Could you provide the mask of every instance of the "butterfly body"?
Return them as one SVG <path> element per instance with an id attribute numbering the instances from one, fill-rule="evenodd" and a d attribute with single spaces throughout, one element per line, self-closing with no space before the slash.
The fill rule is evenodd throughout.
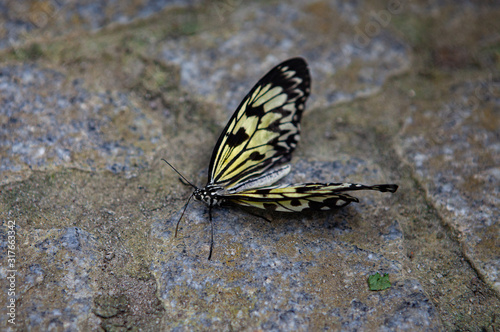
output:
<path id="1" fill-rule="evenodd" d="M 384 192 L 395 192 L 399 186 L 392 184 L 374 185 L 370 186 L 348 183 L 311 183 L 276 185 L 275 183 L 290 173 L 290 166 L 285 164 L 291 160 L 291 155 L 300 139 L 300 122 L 310 90 L 310 76 L 306 62 L 301 58 L 292 58 L 274 67 L 256 84 L 243 100 L 220 135 L 213 151 L 209 166 L 207 186 L 199 189 L 180 176 L 195 189 L 192 196 L 208 205 L 211 224 L 211 242 L 209 260 L 212 254 L 213 238 L 212 207 L 227 203 L 241 206 L 281 212 L 323 211 L 345 206 L 352 202 L 358 202 L 358 198 L 348 195 L 345 191 L 372 190 Z"/>

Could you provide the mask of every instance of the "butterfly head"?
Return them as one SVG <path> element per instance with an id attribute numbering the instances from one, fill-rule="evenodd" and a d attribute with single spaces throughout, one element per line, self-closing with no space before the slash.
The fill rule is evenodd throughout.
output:
<path id="1" fill-rule="evenodd" d="M 203 188 L 196 188 L 193 194 L 194 198 L 197 200 L 202 201 L 208 204 L 209 200 L 209 197 L 205 189 Z"/>
<path id="2" fill-rule="evenodd" d="M 222 190 L 222 187 L 212 185 L 208 185 L 204 188 L 196 188 L 193 194 L 193 195 L 195 199 L 203 202 L 210 206 L 219 205 L 221 201 L 219 193 L 220 190 Z"/>

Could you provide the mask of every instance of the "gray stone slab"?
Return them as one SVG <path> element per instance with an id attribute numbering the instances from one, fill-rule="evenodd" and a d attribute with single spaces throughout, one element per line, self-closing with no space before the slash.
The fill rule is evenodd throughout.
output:
<path id="1" fill-rule="evenodd" d="M 319 1 L 262 2 L 148 2 L 70 3 L 59 6 L 56 22 L 34 29 L 7 4 L 0 17 L 15 44 L 1 44 L 0 65 L 0 220 L 15 221 L 16 245 L 9 249 L 9 224 L 0 230 L 0 275 L 4 281 L 12 273 L 4 263 L 10 249 L 15 257 L 16 295 L 12 297 L 2 283 L 0 325 L 13 331 L 5 301 L 15 298 L 18 329 L 23 330 L 322 330 L 498 330 L 499 295 L 498 290 L 498 84 L 495 30 L 483 28 L 493 26 L 498 6 L 471 4 L 470 12 L 457 5 L 381 2 L 360 3 Z M 269 223 L 243 209 L 214 208 L 215 243 L 213 259 L 208 261 L 210 230 L 207 207 L 192 201 L 181 222 L 177 238 L 173 233 L 192 188 L 183 186 L 161 158 L 166 158 L 193 183 L 203 187 L 213 144 L 236 106 L 257 80 L 273 66 L 291 56 L 304 56 L 312 73 L 312 94 L 302 122 L 302 139 L 291 163 L 292 171 L 283 182 L 322 182 L 399 183 L 400 189 L 393 195 L 378 192 L 356 193 L 361 202 L 334 212 L 297 215 L 273 214 Z M 367 277 L 375 272 L 388 273 L 392 286 L 381 292 L 368 291 Z M 475 46 L 460 40 L 462 36 L 481 36 L 481 53 L 473 61 L 459 51 Z M 118 21 L 125 25 L 95 31 Z M 80 23 L 71 28 L 69 18 L 77 17 Z M 455 37 L 458 48 L 445 46 Z M 168 6 L 160 15 L 150 14 Z"/>
<path id="2" fill-rule="evenodd" d="M 192 6 L 202 1 L 190 0 L 143 0 L 131 2 L 127 1 L 97 1 L 79 0 L 75 1 L 55 0 L 47 1 L 8 1 L 0 3 L 0 24 L 2 28 L 0 32 L 0 49 L 20 47 L 31 40 L 42 40 L 48 37 L 54 37 L 84 31 L 94 31 L 113 24 L 124 24 L 129 23 L 135 19 L 148 17 L 170 7 Z"/>
<path id="3" fill-rule="evenodd" d="M 466 254 L 472 264 L 496 290 L 500 293 L 500 234 L 499 211 L 500 188 L 499 184 L 500 164 L 500 83 L 493 80 L 491 76 L 485 76 L 484 80 L 471 81 L 444 88 L 440 102 L 427 109 L 415 108 L 405 121 L 405 125 L 400 137 L 401 141 L 398 150 L 400 156 L 411 164 L 419 181 L 425 189 L 429 199 L 436 207 L 446 223 L 457 232 Z"/>

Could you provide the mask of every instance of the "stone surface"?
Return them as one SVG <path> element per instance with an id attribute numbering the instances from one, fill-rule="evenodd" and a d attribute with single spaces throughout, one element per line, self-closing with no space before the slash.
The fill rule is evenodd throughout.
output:
<path id="1" fill-rule="evenodd" d="M 499 46 L 498 5 L 408 2 L 340 2 L 328 1 L 244 2 L 223 1 L 49 2 L 0 3 L 0 146 L 1 286 L 0 325 L 8 330 L 297 330 L 499 330 L 500 288 L 498 273 L 500 264 L 499 221 Z M 312 94 L 302 121 L 302 139 L 292 161 L 292 171 L 283 182 L 325 182 L 396 183 L 401 186 L 395 195 L 374 192 L 356 193 L 361 202 L 331 213 L 283 214 L 265 215 L 271 222 L 238 208 L 214 208 L 215 247 L 212 261 L 208 261 L 210 226 L 207 207 L 192 201 L 180 222 L 178 237 L 173 233 L 191 191 L 160 158 L 166 158 L 195 185 L 203 186 L 213 145 L 232 112 L 253 84 L 274 65 L 292 56 L 303 56 L 309 62 L 312 78 Z M 389 274 L 392 287 L 380 292 L 368 291 L 367 277 L 377 272 Z M 15 311 L 6 306 L 15 299 Z M 15 327 L 9 320 L 15 312 Z"/>
<path id="2" fill-rule="evenodd" d="M 500 228 L 498 223 L 500 191 L 500 82 L 492 82 L 492 77 L 485 75 L 484 80 L 474 80 L 449 86 L 439 87 L 441 99 L 434 110 L 416 108 L 406 120 L 398 150 L 400 156 L 414 167 L 416 176 L 445 222 L 455 230 L 467 256 L 476 269 L 500 292 Z"/>
<path id="3" fill-rule="evenodd" d="M 0 3 L 0 20 L 2 27 L 0 31 L 0 49 L 11 47 L 15 48 L 27 41 L 41 37 L 56 37 L 62 34 L 97 30 L 108 25 L 129 23 L 133 19 L 148 17 L 157 12 L 169 7 L 193 5 L 202 1 L 194 0 L 152 0 L 118 1 L 98 1 L 80 0 L 74 1 L 52 0 L 45 1 L 30 0 L 26 1 L 7 1 Z"/>

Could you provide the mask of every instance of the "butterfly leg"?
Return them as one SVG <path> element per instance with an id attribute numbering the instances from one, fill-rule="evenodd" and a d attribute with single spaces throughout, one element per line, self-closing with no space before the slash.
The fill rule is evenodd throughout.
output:
<path id="1" fill-rule="evenodd" d="M 258 217 L 265 220 L 266 221 L 270 223 L 272 221 L 263 215 L 257 214 L 259 213 L 254 213 L 254 212 L 247 209 L 245 209 L 245 212 L 253 216 Z"/>
<path id="2" fill-rule="evenodd" d="M 211 258 L 213 249 L 214 237 L 214 233 L 212 217 L 212 206 L 209 206 L 209 217 L 211 228 L 211 232 L 210 249 L 208 259 L 209 261 Z"/>
<path id="3" fill-rule="evenodd" d="M 181 183 L 186 186 L 190 186 L 192 185 L 181 177 L 178 178 Z"/>
<path id="4" fill-rule="evenodd" d="M 175 233 L 174 237 L 177 237 L 178 230 L 179 224 L 185 212 L 190 201 L 193 196 L 193 193 L 189 198 L 183 209 L 183 211 L 176 225 Z"/>

